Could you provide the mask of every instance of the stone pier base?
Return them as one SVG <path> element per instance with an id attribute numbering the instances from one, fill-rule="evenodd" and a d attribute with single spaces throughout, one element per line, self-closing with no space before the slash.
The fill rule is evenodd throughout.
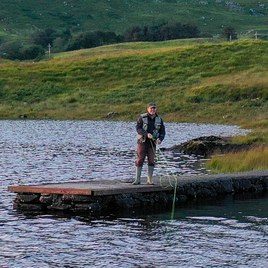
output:
<path id="1" fill-rule="evenodd" d="M 123 211 L 137 211 L 141 209 L 154 210 L 160 208 L 170 210 L 174 197 L 174 188 L 177 183 L 175 200 L 176 204 L 183 204 L 193 200 L 197 202 L 207 199 L 216 199 L 224 196 L 245 193 L 262 193 L 267 191 L 268 187 L 268 171 L 256 172 L 232 174 L 193 176 L 182 176 L 159 178 L 155 178 L 156 185 L 152 186 L 144 185 L 132 186 L 132 183 L 122 182 L 118 183 L 119 187 L 111 189 L 112 184 L 117 184 L 110 181 L 110 186 L 106 185 L 106 192 L 104 189 L 97 191 L 93 185 L 90 194 L 69 194 L 65 185 L 64 193 L 58 193 L 60 188 L 58 184 L 56 193 L 46 191 L 36 187 L 29 188 L 31 192 L 25 192 L 21 186 L 13 186 L 9 190 L 17 193 L 14 203 L 14 207 L 21 210 L 32 211 L 61 211 L 75 213 L 85 213 L 90 216 L 106 215 L 113 214 Z M 98 181 L 104 187 L 105 182 Z M 33 189 L 38 189 L 35 193 Z"/>

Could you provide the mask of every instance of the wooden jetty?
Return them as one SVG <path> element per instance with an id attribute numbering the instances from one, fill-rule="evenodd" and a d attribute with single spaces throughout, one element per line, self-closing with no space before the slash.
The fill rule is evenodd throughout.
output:
<path id="1" fill-rule="evenodd" d="M 247 192 L 252 193 L 261 193 L 267 191 L 268 187 L 268 170 L 264 171 L 231 174 L 208 175 L 190 176 L 176 176 L 154 177 L 155 185 L 147 185 L 145 182 L 140 185 L 133 185 L 129 182 L 117 180 L 97 180 L 78 182 L 70 182 L 34 185 L 17 185 L 9 186 L 8 190 L 17 194 L 14 203 L 14 208 L 25 210 L 39 210 L 43 211 L 52 210 L 56 210 L 87 213 L 92 216 L 99 214 L 106 214 L 113 213 L 121 209 L 128 209 L 135 210 L 141 208 L 152 209 L 156 207 L 169 208 L 173 201 L 174 197 L 174 190 L 176 186 L 176 203 L 182 203 L 191 200 L 199 200 L 221 196 L 229 194 L 234 194 Z"/>
<path id="2" fill-rule="evenodd" d="M 156 183 L 153 185 L 148 185 L 143 183 L 139 185 L 132 185 L 132 183 L 118 180 L 110 180 L 86 181 L 69 182 L 48 184 L 34 185 L 27 185 L 9 186 L 8 189 L 9 191 L 17 193 L 28 193 L 51 194 L 58 194 L 81 195 L 97 196 L 110 195 L 114 195 L 128 193 L 133 193 L 154 192 L 166 190 L 172 190 L 172 183 L 174 184 L 171 179 L 169 186 L 166 182 L 162 185 L 158 179 L 155 179 Z"/>

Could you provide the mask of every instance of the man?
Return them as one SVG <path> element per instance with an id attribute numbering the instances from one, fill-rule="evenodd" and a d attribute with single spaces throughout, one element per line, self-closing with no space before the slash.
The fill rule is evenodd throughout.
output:
<path id="1" fill-rule="evenodd" d="M 164 140 L 165 134 L 165 127 L 162 119 L 158 116 L 157 112 L 157 108 L 155 103 L 149 103 L 147 106 L 147 113 L 141 114 L 137 121 L 136 128 L 138 134 L 137 149 L 137 158 L 135 162 L 136 168 L 136 175 L 135 180 L 132 184 L 136 185 L 140 184 L 142 167 L 146 156 L 148 161 L 148 171 L 147 184 L 153 185 L 153 174 L 155 163 L 156 144 L 160 144 Z"/>

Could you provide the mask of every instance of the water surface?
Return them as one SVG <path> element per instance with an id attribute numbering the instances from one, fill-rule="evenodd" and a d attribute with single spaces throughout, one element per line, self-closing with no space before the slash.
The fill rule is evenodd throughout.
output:
<path id="1" fill-rule="evenodd" d="M 258 198 L 240 199 L 229 198 L 199 205 L 195 204 L 187 207 L 177 207 L 174 219 L 170 221 L 170 212 L 153 214 L 125 215 L 119 218 L 91 220 L 81 216 L 31 215 L 22 214 L 12 209 L 12 201 L 15 195 L 6 191 L 8 186 L 19 182 L 23 184 L 98 179 L 132 179 L 134 173 L 135 147 L 135 122 L 57 121 L 7 121 L 0 121 L 0 267 L 174 267 L 267 267 L 268 218 L 267 211 L 268 199 L 267 195 Z M 167 138 L 161 146 L 169 147 L 193 138 L 208 135 L 230 136 L 244 133 L 244 131 L 235 126 L 187 124 L 166 124 Z M 157 174 L 175 173 L 182 174 L 192 174 L 207 173 L 203 166 L 203 160 L 197 157 L 165 152 L 156 169 Z"/>

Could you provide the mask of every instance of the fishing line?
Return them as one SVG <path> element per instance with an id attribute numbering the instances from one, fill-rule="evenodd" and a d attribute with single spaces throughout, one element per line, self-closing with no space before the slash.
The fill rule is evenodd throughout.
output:
<path id="1" fill-rule="evenodd" d="M 178 182 L 178 177 L 173 174 L 168 174 L 168 178 L 169 184 L 173 189 L 174 187 L 173 196 L 172 206 L 171 215 L 171 220 L 175 219 L 174 218 L 175 209 L 176 199 L 177 190 Z M 158 148 L 159 157 L 160 160 L 160 155 L 161 155 L 166 163 L 167 166 L 168 164 L 168 162 L 166 157 L 158 147 L 157 149 L 157 145 L 154 147 L 152 140 L 150 140 L 151 145 L 155 156 L 156 158 L 156 154 Z M 170 186 L 163 186 L 161 178 L 162 178 L 160 175 L 159 183 L 160 181 L 160 186 L 164 188 L 168 188 Z M 171 178 L 175 179 L 174 180 L 174 186 L 171 182 Z"/>
<path id="2" fill-rule="evenodd" d="M 152 142 L 151 140 L 150 140 L 153 151 L 155 155 L 155 157 L 157 152 L 159 153 L 158 157 L 159 155 L 159 160 L 161 161 L 163 160 L 167 166 L 169 163 L 166 157 L 160 149 L 161 148 L 154 147 L 156 148 L 155 150 Z M 177 176 L 173 174 L 168 173 L 169 176 L 168 177 L 169 184 L 172 188 L 175 186 L 175 182 L 177 184 Z M 160 176 L 159 182 L 160 180 L 160 185 L 164 188 L 170 187 L 168 185 L 166 186 L 163 185 L 162 181 L 162 177 Z M 174 185 L 171 181 L 172 178 L 175 181 Z M 162 160 L 161 158 L 162 156 Z"/>

